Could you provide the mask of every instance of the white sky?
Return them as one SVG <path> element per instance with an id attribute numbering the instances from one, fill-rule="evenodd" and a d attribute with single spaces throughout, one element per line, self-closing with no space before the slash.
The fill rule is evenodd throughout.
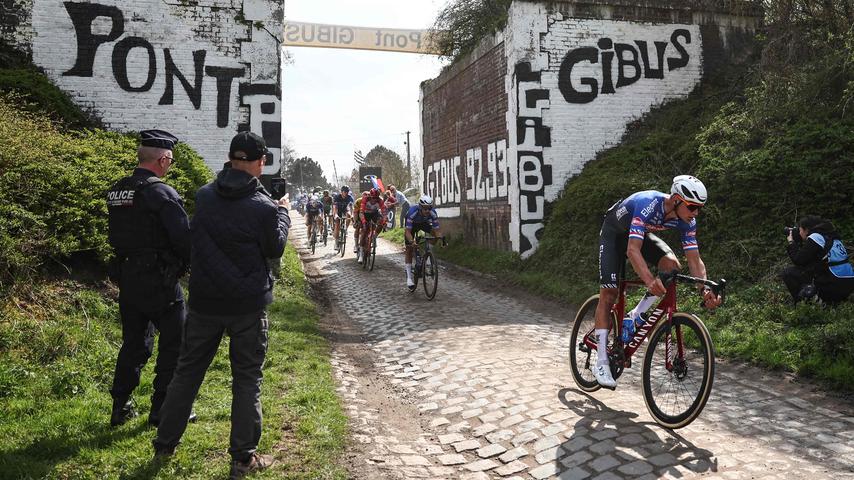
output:
<path id="1" fill-rule="evenodd" d="M 332 163 L 334 159 L 339 175 L 348 175 L 356 165 L 352 158 L 354 149 L 361 150 L 363 155 L 378 144 L 398 152 L 406 162 L 405 131 L 410 130 L 412 160 L 420 156 L 419 119 L 419 82 L 438 76 L 442 63 L 435 56 L 406 53 L 299 47 L 284 47 L 294 61 L 282 68 L 282 88 L 283 134 L 300 156 L 309 156 L 320 163 L 328 181 L 333 182 Z M 428 29 L 446 0 L 285 0 L 285 20 L 357 26 L 414 29 Z"/>

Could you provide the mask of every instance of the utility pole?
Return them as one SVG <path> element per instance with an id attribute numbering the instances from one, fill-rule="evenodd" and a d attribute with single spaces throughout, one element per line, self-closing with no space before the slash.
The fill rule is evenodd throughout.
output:
<path id="1" fill-rule="evenodd" d="M 333 162 L 332 160 L 333 166 L 334 180 L 336 188 L 340 187 L 339 186 L 339 182 L 337 172 L 337 170 L 334 159 Z"/>
<path id="2" fill-rule="evenodd" d="M 412 175 L 410 157 L 410 131 L 406 131 L 407 140 L 406 141 L 407 168 L 407 171 L 410 176 L 409 185 L 406 186 L 411 186 L 411 179 Z"/>

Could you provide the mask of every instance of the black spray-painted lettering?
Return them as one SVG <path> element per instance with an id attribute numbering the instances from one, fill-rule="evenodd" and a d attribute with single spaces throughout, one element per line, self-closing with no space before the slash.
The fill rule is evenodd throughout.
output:
<path id="1" fill-rule="evenodd" d="M 245 131 L 249 130 L 260 133 L 270 151 L 267 155 L 265 166 L 271 166 L 275 164 L 275 159 L 281 156 L 281 113 L 279 109 L 281 94 L 281 88 L 275 84 L 251 84 L 241 83 L 238 89 L 241 107 L 247 107 L 250 113 L 249 117 L 250 123 L 238 125 L 238 131 Z"/>
<path id="2" fill-rule="evenodd" d="M 244 76 L 245 68 L 236 68 L 213 66 L 208 66 L 204 68 L 206 75 L 216 78 L 217 92 L 217 127 L 224 127 L 228 125 L 228 116 L 230 109 L 230 104 L 231 90 L 234 79 Z"/>
<path id="3" fill-rule="evenodd" d="M 571 50 L 567 53 L 560 67 L 558 77 L 558 87 L 566 102 L 582 104 L 592 102 L 601 94 L 615 94 L 617 89 L 633 84 L 641 78 L 641 62 L 644 77 L 650 79 L 664 79 L 664 69 L 666 49 L 670 43 L 679 55 L 678 57 L 668 57 L 666 63 L 669 71 L 687 66 L 690 60 L 690 56 L 682 43 L 691 44 L 690 30 L 676 28 L 671 35 L 670 42 L 653 41 L 657 61 L 655 66 L 651 63 L 647 41 L 635 40 L 636 47 L 626 43 L 614 43 L 610 38 L 602 38 L 597 43 L 597 47 L 582 47 Z M 573 85 L 572 74 L 574 67 L 583 62 L 591 64 L 601 64 L 602 78 L 601 89 L 597 78 L 583 77 L 578 80 L 579 86 L 588 87 L 580 89 Z M 615 88 L 612 81 L 613 60 L 616 56 L 618 80 Z M 627 67 L 631 67 L 632 75 L 628 74 Z"/>
<path id="4" fill-rule="evenodd" d="M 94 60 L 97 50 L 101 44 L 116 40 L 124 31 L 124 15 L 117 7 L 105 5 L 85 3 L 63 2 L 73 24 L 77 40 L 77 54 L 74 66 L 69 70 L 63 73 L 64 76 L 92 77 Z M 112 22 L 111 31 L 106 35 L 96 35 L 92 33 L 92 22 L 99 17 L 109 17 Z"/>
<path id="5" fill-rule="evenodd" d="M 165 65 L 166 84 L 164 92 L 158 103 L 160 105 L 173 105 L 173 89 L 174 79 L 176 76 L 184 88 L 195 109 L 199 109 L 201 105 L 205 58 L 207 52 L 203 50 L 194 51 L 193 55 L 195 74 L 194 81 L 194 85 L 190 85 L 186 78 L 180 71 L 175 64 L 171 55 L 170 49 L 164 49 Z"/>
<path id="6" fill-rule="evenodd" d="M 124 33 L 124 14 L 118 7 L 93 3 L 65 2 L 65 7 L 74 26 L 77 43 L 77 55 L 74 66 L 62 75 L 67 76 L 92 77 L 96 52 L 101 45 L 118 40 Z M 215 78 L 217 89 L 217 127 L 226 127 L 229 122 L 230 101 L 234 80 L 244 76 L 245 68 L 237 68 L 212 65 L 205 66 L 207 51 L 199 50 L 193 52 L 194 79 L 192 85 L 177 66 L 170 49 L 164 47 L 164 64 L 165 86 L 163 94 L 160 98 L 158 105 L 172 105 L 174 101 L 174 78 L 178 78 L 195 109 L 201 109 L 202 89 L 205 75 Z M 158 72 L 156 51 L 150 42 L 143 38 L 134 36 L 128 36 L 116 42 L 111 53 L 113 75 L 117 85 L 125 91 L 134 93 L 147 92 L 154 85 Z M 128 57 L 134 48 L 144 49 L 148 59 L 148 68 L 145 81 L 140 85 L 132 85 L 128 75 Z M 92 24 L 98 17 L 107 17 L 111 19 L 111 29 L 108 35 L 96 35 L 92 33 Z M 272 139 L 277 127 L 273 126 L 265 126 Z"/>
<path id="7" fill-rule="evenodd" d="M 552 166 L 546 164 L 543 157 L 543 148 L 551 146 L 551 129 L 543 124 L 542 109 L 548 107 L 549 93 L 547 89 L 543 89 L 541 83 L 541 72 L 533 72 L 529 62 L 520 62 L 515 68 L 517 94 L 516 143 L 518 169 L 516 173 L 519 189 L 518 209 L 519 215 L 519 251 L 523 258 L 530 256 L 537 247 L 544 227 L 545 203 L 545 188 L 552 184 Z M 590 55 L 583 52 L 579 55 Z M 598 86 L 593 86 L 594 92 Z"/>
<path id="8" fill-rule="evenodd" d="M 144 39 L 137 37 L 126 37 L 114 45 L 112 56 L 112 67 L 117 84 L 124 90 L 130 92 L 145 92 L 150 90 L 155 80 L 157 71 L 155 51 L 151 44 Z M 136 88 L 130 84 L 127 73 L 127 59 L 130 52 L 133 48 L 144 48 L 148 56 L 148 71 L 147 78 L 144 84 Z"/>

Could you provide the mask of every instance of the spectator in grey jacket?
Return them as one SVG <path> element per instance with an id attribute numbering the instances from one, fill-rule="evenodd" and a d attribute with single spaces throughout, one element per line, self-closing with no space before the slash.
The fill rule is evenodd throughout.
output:
<path id="1" fill-rule="evenodd" d="M 272 301 L 273 279 L 266 259 L 282 257 L 290 224 L 287 196 L 277 203 L 270 197 L 259 181 L 267 151 L 264 139 L 250 132 L 241 132 L 233 138 L 229 152 L 231 167 L 221 171 L 215 180 L 201 188 L 196 194 L 196 212 L 191 221 L 192 240 L 189 312 L 177 367 L 168 389 L 154 446 L 156 456 L 167 456 L 172 454 L 185 430 L 192 406 L 207 369 L 215 355 L 224 333 L 230 336 L 229 351 L 233 378 L 231 420 L 230 453 L 232 457 L 231 478 L 239 478 L 248 473 L 268 467 L 273 461 L 272 456 L 257 454 L 256 449 L 261 436 L 262 418 L 260 395 L 263 364 L 267 350 L 268 322 L 265 309 Z"/>

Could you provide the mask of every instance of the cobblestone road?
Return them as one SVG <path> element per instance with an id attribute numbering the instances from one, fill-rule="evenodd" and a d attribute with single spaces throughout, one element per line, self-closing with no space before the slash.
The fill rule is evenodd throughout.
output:
<path id="1" fill-rule="evenodd" d="M 313 257 L 300 248 L 307 271 L 329 303 L 328 328 L 335 330 L 333 361 L 340 392 L 351 420 L 354 478 L 566 479 L 663 478 L 854 478 L 854 418 L 852 405 L 811 392 L 807 387 L 787 382 L 783 375 L 719 361 L 713 393 L 701 417 L 686 428 L 671 432 L 656 425 L 644 406 L 637 367 L 625 373 L 616 392 L 583 393 L 574 386 L 566 359 L 568 324 L 574 313 L 544 301 L 495 291 L 487 280 L 451 269 L 443 269 L 436 301 L 428 302 L 421 289 L 412 295 L 403 288 L 402 256 L 397 247 L 382 241 L 374 272 L 363 271 L 351 251 L 343 258 L 333 256 L 331 247 L 319 249 Z M 302 248 L 304 230 L 298 226 L 291 237 Z"/>

